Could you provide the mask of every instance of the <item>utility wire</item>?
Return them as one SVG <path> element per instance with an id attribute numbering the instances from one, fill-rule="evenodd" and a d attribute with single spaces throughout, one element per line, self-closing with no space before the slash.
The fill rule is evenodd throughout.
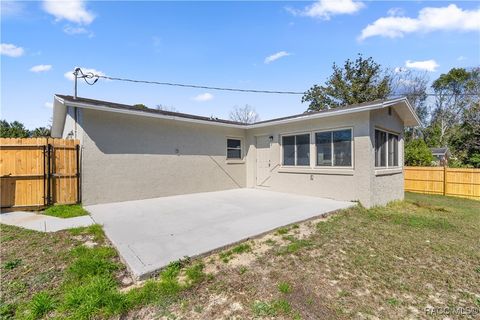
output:
<path id="1" fill-rule="evenodd" d="M 170 86 L 183 87 L 192 88 L 214 90 L 222 91 L 243 92 L 254 93 L 277 94 L 303 95 L 306 93 L 305 92 L 287 91 L 258 90 L 254 89 L 244 89 L 236 88 L 218 87 L 198 85 L 186 84 L 153 81 L 139 80 L 135 80 L 131 79 L 114 77 L 99 75 L 93 75 L 96 77 L 111 80 L 122 81 L 127 82 L 152 84 Z"/>
<path id="2" fill-rule="evenodd" d="M 395 94 L 390 96 L 393 97 L 397 97 L 416 96 L 480 96 L 480 93 L 470 93 L 452 94 L 446 94 L 428 93 L 406 93 L 402 94 Z"/>
<path id="3" fill-rule="evenodd" d="M 85 81 L 90 85 L 94 85 L 99 78 L 116 81 L 120 81 L 134 83 L 139 83 L 159 85 L 179 87 L 190 88 L 224 91 L 236 92 L 253 93 L 276 94 L 297 95 L 303 95 L 307 92 L 293 91 L 284 91 L 268 90 L 246 89 L 234 88 L 198 85 L 167 82 L 165 82 L 142 80 L 138 80 L 126 78 L 114 77 L 104 75 L 94 74 L 90 72 L 85 74 L 79 70 L 82 74 Z M 452 96 L 455 94 L 447 94 L 425 93 L 416 93 L 410 94 L 404 93 L 406 94 L 395 94 L 390 97 L 416 96 Z M 457 96 L 480 96 L 480 93 L 463 93 L 461 94 L 457 94 Z M 93 83 L 88 82 L 87 79 L 91 79 L 96 78 Z"/>

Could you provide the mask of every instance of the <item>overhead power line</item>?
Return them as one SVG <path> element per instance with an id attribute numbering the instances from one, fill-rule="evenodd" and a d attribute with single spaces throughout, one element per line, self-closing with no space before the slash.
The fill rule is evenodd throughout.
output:
<path id="1" fill-rule="evenodd" d="M 395 97 L 399 97 L 418 96 L 480 96 L 480 93 L 468 93 L 450 94 L 446 94 L 428 93 L 406 93 L 402 94 L 395 94 L 391 96 Z"/>
<path id="2" fill-rule="evenodd" d="M 178 87 L 201 89 L 221 91 L 252 93 L 274 94 L 297 95 L 304 95 L 306 91 L 287 91 L 269 90 L 247 89 L 224 87 L 211 86 L 188 84 L 180 83 L 166 82 L 143 80 L 115 77 L 104 75 L 95 74 L 91 72 L 84 73 L 77 67 L 78 72 L 81 73 L 80 77 L 77 73 L 78 78 L 83 78 L 87 84 L 91 85 L 95 84 L 98 79 L 103 79 L 117 81 L 158 85 Z M 394 94 L 389 97 L 417 96 L 453 96 L 454 94 L 421 93 L 420 93 L 405 93 L 401 94 Z M 479 96 L 479 93 L 463 93 L 461 94 L 457 94 L 457 96 Z M 92 82 L 88 81 L 87 79 L 96 79 Z"/>
<path id="3" fill-rule="evenodd" d="M 253 89 L 246 89 L 234 88 L 220 87 L 199 85 L 187 84 L 176 83 L 166 82 L 150 81 L 144 80 L 138 80 L 123 78 L 106 76 L 102 75 L 94 75 L 94 77 L 106 79 L 111 80 L 122 81 L 126 82 L 139 83 L 152 84 L 169 86 L 182 87 L 201 89 L 215 90 L 220 91 L 243 92 L 254 93 L 277 94 L 302 95 L 306 92 L 288 91 L 261 90 Z"/>

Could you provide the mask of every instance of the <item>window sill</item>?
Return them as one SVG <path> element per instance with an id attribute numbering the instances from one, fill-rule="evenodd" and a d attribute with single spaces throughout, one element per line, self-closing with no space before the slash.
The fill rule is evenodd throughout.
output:
<path id="1" fill-rule="evenodd" d="M 307 168 L 286 167 L 282 167 L 277 171 L 280 173 L 293 173 L 308 174 L 331 175 L 354 175 L 354 169 L 352 168 L 345 169 L 337 168 L 313 168 L 305 167 Z"/>
<path id="2" fill-rule="evenodd" d="M 226 159 L 225 163 L 228 164 L 244 164 L 245 162 L 245 160 L 241 159 Z"/>
<path id="3" fill-rule="evenodd" d="M 401 167 L 397 167 L 393 168 L 381 168 L 375 169 L 375 174 L 376 176 L 389 175 L 398 174 L 403 172 L 403 168 Z"/>

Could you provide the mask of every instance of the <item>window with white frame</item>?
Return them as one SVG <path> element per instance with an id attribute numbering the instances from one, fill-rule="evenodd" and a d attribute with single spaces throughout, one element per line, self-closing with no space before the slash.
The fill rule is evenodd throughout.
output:
<path id="1" fill-rule="evenodd" d="M 240 159 L 242 158 L 241 141 L 240 139 L 228 138 L 227 141 L 227 159 Z"/>
<path id="2" fill-rule="evenodd" d="M 398 146 L 399 136 L 396 134 L 377 129 L 375 129 L 375 167 L 395 167 L 399 166 L 399 150 Z"/>
<path id="3" fill-rule="evenodd" d="M 315 133 L 316 161 L 316 166 L 327 166 L 350 167 L 352 166 L 352 129 L 343 129 L 339 130 L 318 132 Z"/>
<path id="4" fill-rule="evenodd" d="M 283 158 L 283 165 L 288 166 L 310 166 L 310 134 L 299 134 L 297 135 L 282 136 Z"/>

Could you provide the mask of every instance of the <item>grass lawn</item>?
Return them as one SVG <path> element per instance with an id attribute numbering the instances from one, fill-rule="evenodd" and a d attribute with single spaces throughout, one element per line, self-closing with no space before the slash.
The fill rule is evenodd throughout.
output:
<path id="1" fill-rule="evenodd" d="M 449 197 L 406 194 L 406 200 L 374 209 L 350 208 L 330 217 L 296 224 L 192 262 L 174 262 L 155 279 L 130 289 L 127 275 L 116 254 L 105 239 L 99 226 L 49 234 L 27 231 L 2 225 L 1 269 L 1 317 L 40 318 L 45 316 L 80 319 L 117 317 L 122 314 L 127 318 L 149 319 L 158 317 L 186 319 L 233 318 L 333 319 L 362 318 L 398 319 L 411 318 L 429 318 L 425 311 L 429 307 L 463 307 L 480 308 L 480 202 Z"/>
<path id="2" fill-rule="evenodd" d="M 70 218 L 74 217 L 87 215 L 89 214 L 81 205 L 77 204 L 78 205 L 54 205 L 47 208 L 42 214 L 62 218 Z"/>

